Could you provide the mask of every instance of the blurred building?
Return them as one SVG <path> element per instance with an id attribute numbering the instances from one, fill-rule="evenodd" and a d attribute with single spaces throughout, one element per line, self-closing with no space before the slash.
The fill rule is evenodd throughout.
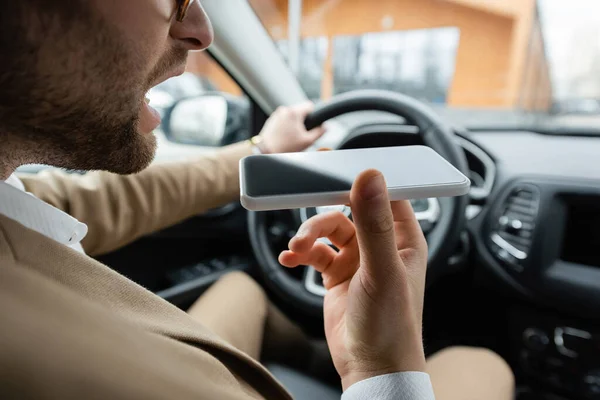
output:
<path id="1" fill-rule="evenodd" d="M 535 110 L 548 110 L 552 103 L 552 92 L 548 64 L 536 1 L 532 0 L 303 0 L 298 76 L 310 97 L 327 98 L 337 93 L 359 87 L 375 87 L 399 91 L 434 102 L 454 107 Z M 288 0 L 249 0 L 257 14 L 285 55 L 288 47 Z M 195 54 L 190 62 L 190 69 L 202 74 L 214 75 L 214 80 L 223 83 L 223 90 L 234 91 L 221 76 L 201 59 L 207 55 Z"/>

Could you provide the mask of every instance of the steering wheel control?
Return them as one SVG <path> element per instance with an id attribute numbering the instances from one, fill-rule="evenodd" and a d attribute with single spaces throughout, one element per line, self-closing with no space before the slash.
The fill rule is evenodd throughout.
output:
<path id="1" fill-rule="evenodd" d="M 490 249 L 496 258 L 505 266 L 516 272 L 522 272 L 526 265 L 531 247 L 540 200 L 540 195 L 538 190 L 535 186 L 522 184 L 512 189 L 501 206 L 499 214 L 493 225 L 489 240 Z"/>

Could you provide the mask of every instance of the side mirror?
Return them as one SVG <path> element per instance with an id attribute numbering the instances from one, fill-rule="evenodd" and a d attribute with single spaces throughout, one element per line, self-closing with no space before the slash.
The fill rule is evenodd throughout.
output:
<path id="1" fill-rule="evenodd" d="M 217 95 L 206 95 L 202 96 L 190 98 L 181 100 L 176 103 L 167 114 L 163 126 L 163 130 L 167 138 L 173 142 L 203 146 L 209 146 L 214 147 L 221 146 L 226 132 L 228 112 L 228 102 L 224 97 Z"/>

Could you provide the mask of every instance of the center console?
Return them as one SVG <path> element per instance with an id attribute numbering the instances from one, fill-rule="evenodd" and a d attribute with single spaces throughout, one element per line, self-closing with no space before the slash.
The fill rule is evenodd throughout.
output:
<path id="1" fill-rule="evenodd" d="M 530 301 L 523 304 L 536 304 L 511 311 L 509 321 L 514 362 L 521 367 L 526 382 L 534 382 L 542 389 L 564 397 L 546 397 L 550 399 L 600 399 L 600 187 L 590 182 L 534 178 L 512 182 L 501 192 L 490 210 L 484 232 L 485 246 L 490 256 L 488 264 L 497 270 L 499 276 L 509 283 Z"/>
<path id="2" fill-rule="evenodd" d="M 563 200 L 566 208 L 565 225 L 560 255 L 560 259 L 569 263 L 596 268 L 600 268 L 600 196 L 564 196 Z"/>
<path id="3" fill-rule="evenodd" d="M 600 329 L 571 320 L 563 318 L 555 314 L 520 308 L 511 311 L 512 346 L 514 362 L 522 369 L 527 382 L 565 397 L 547 397 L 553 399 L 600 399 Z"/>

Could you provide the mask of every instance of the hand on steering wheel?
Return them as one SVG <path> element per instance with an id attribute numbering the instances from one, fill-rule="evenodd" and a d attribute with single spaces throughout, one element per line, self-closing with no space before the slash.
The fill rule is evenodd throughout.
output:
<path id="1" fill-rule="evenodd" d="M 326 130 L 323 126 L 317 126 L 309 130 L 306 129 L 304 122 L 308 114 L 314 110 L 314 105 L 311 101 L 288 107 L 278 107 L 274 113 L 269 117 L 260 133 L 263 140 L 260 145 L 262 153 L 278 153 L 297 152 L 302 151 L 310 146 L 324 134 Z"/>
<path id="2" fill-rule="evenodd" d="M 376 171 L 368 171 L 358 177 L 351 192 L 351 206 L 356 226 L 342 213 L 321 214 L 305 222 L 289 245 L 290 250 L 282 253 L 278 259 L 285 266 L 311 265 L 322 273 L 324 285 L 328 289 L 324 302 L 325 332 L 335 366 L 342 379 L 344 389 L 361 380 L 389 373 L 405 371 L 424 371 L 425 363 L 421 331 L 427 257 L 427 244 L 409 201 L 389 202 L 384 177 Z M 339 252 L 317 239 L 327 237 L 339 250 Z"/>

